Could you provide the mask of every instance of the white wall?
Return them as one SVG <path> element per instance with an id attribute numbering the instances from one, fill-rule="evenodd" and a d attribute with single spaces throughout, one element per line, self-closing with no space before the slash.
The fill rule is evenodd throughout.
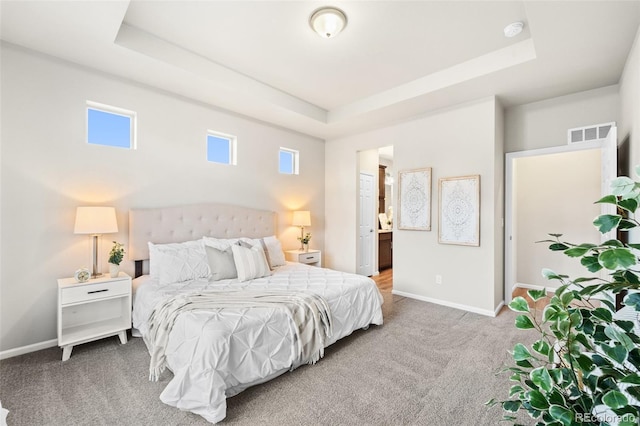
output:
<path id="1" fill-rule="evenodd" d="M 505 112 L 505 152 L 515 152 L 563 145 L 567 145 L 567 129 L 572 128 L 620 120 L 620 103 L 619 88 L 615 85 L 601 88 L 508 108 Z"/>
<path id="2" fill-rule="evenodd" d="M 496 229 L 502 218 L 502 199 L 502 148 L 496 145 L 496 102 L 493 97 L 419 117 L 412 121 L 349 137 L 326 141 L 326 250 L 331 255 L 326 259 L 328 267 L 353 272 L 356 268 L 356 241 L 352 231 L 355 227 L 357 156 L 358 151 L 386 146 L 389 140 L 394 140 L 394 167 L 396 171 L 432 166 L 432 232 L 394 230 L 394 290 L 422 298 L 465 307 L 486 313 L 493 312 L 496 305 L 496 293 L 502 292 L 502 250 L 495 245 L 501 243 L 503 229 Z M 462 176 L 472 174 L 481 174 L 481 246 L 477 247 L 442 245 L 437 243 L 438 181 L 440 177 Z M 443 275 L 442 285 L 435 285 L 435 274 Z"/>
<path id="3" fill-rule="evenodd" d="M 620 82 L 621 115 L 618 133 L 619 139 L 624 140 L 628 135 L 630 138 L 630 169 L 633 177 L 633 171 L 636 165 L 640 165 L 640 29 L 639 29 L 633 46 L 625 66 Z"/>
<path id="4" fill-rule="evenodd" d="M 7 350 L 56 338 L 57 278 L 71 276 L 78 267 L 90 264 L 89 237 L 73 234 L 75 210 L 78 205 L 109 205 L 117 208 L 120 233 L 105 236 L 105 241 L 117 240 L 127 244 L 128 210 L 134 207 L 151 207 L 204 202 L 222 202 L 277 211 L 279 217 L 278 230 L 285 249 L 297 247 L 298 229 L 290 226 L 292 209 L 309 209 L 312 215 L 313 248 L 324 249 L 324 143 L 320 140 L 261 123 L 43 56 L 3 43 L 1 55 L 1 100 L 2 142 L 0 159 L 2 215 L 0 305 L 0 350 Z M 85 104 L 88 99 L 138 112 L 138 149 L 133 151 L 85 144 Z M 206 134 L 207 128 L 238 136 L 238 165 L 234 167 L 206 162 Z M 280 146 L 300 150 L 300 176 L 280 175 L 277 170 L 278 150 Z M 125 256 L 123 269 L 131 274 L 134 266 Z M 101 255 L 103 266 L 107 257 L 104 251 Z"/>
<path id="5" fill-rule="evenodd" d="M 553 252 L 548 249 L 549 243 L 535 243 L 540 240 L 551 239 L 549 233 L 563 234 L 562 240 L 577 243 L 598 243 L 601 237 L 595 226 L 591 225 L 594 218 L 600 214 L 600 205 L 593 203 L 601 197 L 601 149 L 588 150 L 515 159 L 513 182 L 516 188 L 514 200 L 514 207 L 518 214 L 514 216 L 513 226 L 516 236 L 516 250 L 517 256 L 516 279 L 518 283 L 557 289 L 559 282 L 546 280 L 541 274 L 542 268 L 548 268 L 571 277 L 577 277 L 589 275 L 588 271 L 580 264 L 579 259 L 570 258 L 558 252 Z"/>

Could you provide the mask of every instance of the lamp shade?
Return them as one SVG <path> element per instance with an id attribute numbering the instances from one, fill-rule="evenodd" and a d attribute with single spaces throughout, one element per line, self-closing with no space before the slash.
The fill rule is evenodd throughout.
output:
<path id="1" fill-rule="evenodd" d="M 113 207 L 89 206 L 91 207 L 77 207 L 76 217 L 74 229 L 74 234 L 99 234 L 114 233 L 118 232 L 115 208 Z"/>
<path id="2" fill-rule="evenodd" d="M 293 218 L 292 225 L 295 226 L 299 226 L 303 227 L 307 226 L 311 226 L 310 213 L 309 211 L 294 211 L 293 214 Z"/>

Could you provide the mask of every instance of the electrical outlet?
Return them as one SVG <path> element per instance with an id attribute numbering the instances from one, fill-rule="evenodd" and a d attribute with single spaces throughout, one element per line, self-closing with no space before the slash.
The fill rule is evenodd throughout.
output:
<path id="1" fill-rule="evenodd" d="M 435 283 L 439 285 L 442 284 L 442 276 L 440 275 L 436 275 L 435 278 Z"/>

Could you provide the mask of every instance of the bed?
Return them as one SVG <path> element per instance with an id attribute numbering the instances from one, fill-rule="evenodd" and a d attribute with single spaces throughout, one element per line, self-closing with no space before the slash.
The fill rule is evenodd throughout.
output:
<path id="1" fill-rule="evenodd" d="M 325 303 L 330 313 L 331 333 L 321 342 L 325 347 L 359 329 L 382 324 L 382 298 L 374 282 L 367 277 L 296 263 L 285 262 L 278 242 L 273 237 L 276 233 L 276 214 L 272 212 L 222 204 L 205 204 L 178 207 L 131 210 L 129 220 L 129 256 L 135 263 L 133 318 L 134 336 L 143 336 L 154 362 L 154 354 L 149 344 L 154 328 L 150 331 L 150 322 L 162 304 L 172 300 L 200 295 L 245 294 L 266 291 L 313 295 Z M 164 403 L 200 415 L 213 424 L 226 417 L 226 399 L 251 386 L 265 382 L 305 363 L 295 356 L 292 349 L 299 338 L 292 326 L 292 318 L 285 310 L 267 306 L 232 305 L 223 308 L 195 309 L 183 312 L 175 317 L 164 348 L 166 367 L 174 373 L 159 397 Z M 173 268 L 173 259 L 157 255 L 159 248 L 183 255 L 187 249 L 198 246 L 202 240 L 210 255 L 210 247 L 216 247 L 218 255 L 226 250 L 226 243 L 231 249 L 257 252 L 260 240 L 265 254 L 273 253 L 274 270 L 255 278 L 238 268 L 238 278 L 230 278 L 220 271 L 217 263 L 219 258 L 209 259 L 209 276 L 197 276 L 196 267 Z M 171 375 L 165 372 L 161 377 L 166 380 Z"/>

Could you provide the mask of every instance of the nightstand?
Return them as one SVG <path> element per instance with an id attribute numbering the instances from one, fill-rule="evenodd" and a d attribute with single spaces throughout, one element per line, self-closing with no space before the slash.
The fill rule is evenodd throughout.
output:
<path id="1" fill-rule="evenodd" d="M 292 262 L 308 264 L 308 265 L 320 267 L 321 265 L 321 250 L 316 250 L 311 249 L 307 251 L 303 250 L 290 250 L 286 251 L 286 260 Z"/>
<path id="2" fill-rule="evenodd" d="M 84 283 L 79 283 L 73 278 L 58 279 L 58 345 L 63 349 L 62 362 L 70 358 L 73 346 L 111 336 L 118 335 L 121 343 L 125 344 L 127 340 L 126 330 L 131 328 L 132 285 L 130 276 L 125 273 L 120 272 L 117 278 L 111 278 L 107 275 L 90 280 Z"/>

